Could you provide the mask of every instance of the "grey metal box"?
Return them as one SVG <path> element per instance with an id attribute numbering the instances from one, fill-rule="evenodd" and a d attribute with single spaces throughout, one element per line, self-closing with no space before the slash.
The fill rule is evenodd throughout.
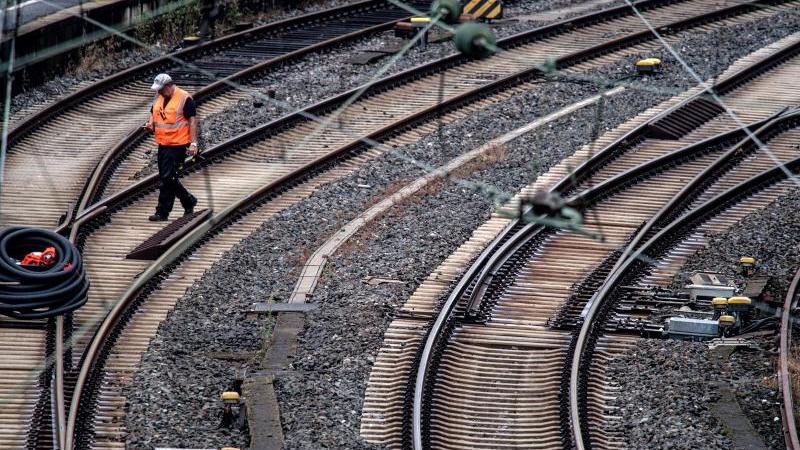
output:
<path id="1" fill-rule="evenodd" d="M 705 338 L 718 336 L 719 326 L 717 320 L 688 318 L 682 317 L 671 317 L 668 322 L 668 329 L 667 331 L 670 336 L 681 338 L 690 338 L 694 337 Z"/>

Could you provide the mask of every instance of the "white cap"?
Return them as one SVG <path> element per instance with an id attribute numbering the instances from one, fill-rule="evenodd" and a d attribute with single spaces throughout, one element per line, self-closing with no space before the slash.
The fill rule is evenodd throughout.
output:
<path id="1" fill-rule="evenodd" d="M 172 78 L 166 73 L 161 73 L 156 76 L 153 84 L 150 88 L 155 91 L 159 91 L 165 86 L 173 82 Z"/>

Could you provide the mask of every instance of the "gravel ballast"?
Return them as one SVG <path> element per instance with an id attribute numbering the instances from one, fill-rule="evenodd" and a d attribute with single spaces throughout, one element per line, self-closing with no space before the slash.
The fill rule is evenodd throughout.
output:
<path id="1" fill-rule="evenodd" d="M 732 449 L 732 443 L 724 434 L 724 429 L 711 410 L 711 405 L 719 399 L 719 395 L 707 380 L 717 378 L 719 370 L 711 361 L 706 344 L 672 341 L 644 340 L 628 352 L 614 359 L 607 373 L 612 381 L 619 385 L 619 395 L 612 405 L 618 407 L 622 425 L 629 449 L 655 448 L 686 449 Z"/>
<path id="2" fill-rule="evenodd" d="M 309 253 L 331 233 L 396 185 L 401 185 L 419 175 L 421 170 L 388 154 L 351 175 L 318 190 L 312 197 L 282 212 L 233 249 L 187 292 L 161 327 L 134 381 L 127 424 L 132 448 L 146 448 L 154 445 L 189 446 L 243 445 L 247 437 L 216 431 L 217 396 L 240 363 L 207 360 L 197 351 L 254 351 L 260 347 L 262 331 L 257 324 L 241 325 L 243 314 L 253 301 L 284 300 L 291 291 L 299 267 Z M 351 240 L 349 247 L 334 256 L 313 300 L 321 307 L 309 314 L 292 371 L 277 378 L 277 388 L 287 449 L 371 448 L 358 437 L 362 397 L 369 372 L 392 314 L 414 288 L 490 214 L 493 204 L 479 192 L 450 181 L 430 195 L 401 204 Z M 496 136 L 596 92 L 592 85 L 555 82 L 487 109 L 442 129 L 443 143 L 435 134 L 400 149 L 415 159 L 437 165 Z M 469 176 L 469 180 L 487 182 L 509 193 L 517 190 L 592 138 L 595 110 L 591 108 L 573 114 L 506 146 L 504 160 Z M 735 59 L 791 32 L 798 18 L 788 15 L 709 34 L 691 32 L 677 47 L 692 67 L 704 77 L 714 76 Z M 667 88 L 669 95 L 645 94 L 631 90 L 607 100 L 600 131 L 612 128 L 638 112 L 693 84 L 667 55 L 662 55 L 668 68 L 652 83 Z M 597 71 L 614 78 L 627 74 L 627 63 Z M 368 275 L 402 281 L 374 286 L 361 282 Z M 157 407 L 164 392 L 172 393 L 172 408 Z M 160 374 L 169 366 L 172 379 Z M 228 329 L 232 320 L 238 329 Z M 191 380 L 191 390 L 183 380 Z"/>
<path id="3" fill-rule="evenodd" d="M 776 388 L 773 355 L 775 350 L 773 339 L 757 339 L 759 350 L 741 349 L 735 351 L 727 358 L 712 354 L 706 344 L 667 340 L 643 340 L 636 346 L 613 360 L 608 371 L 610 382 L 618 385 L 618 396 L 610 405 L 618 408 L 619 426 L 625 437 L 628 448 L 637 449 L 651 448 L 690 449 L 734 449 L 736 436 L 731 429 L 732 411 L 716 404 L 726 392 L 733 391 L 740 408 L 755 427 L 754 438 L 762 440 L 771 450 L 785 448 L 781 429 L 778 392 Z"/>
<path id="4" fill-rule="evenodd" d="M 709 246 L 688 260 L 674 280 L 674 287 L 683 286 L 694 271 L 709 271 L 725 274 L 739 286 L 744 286 L 745 282 L 740 273 L 738 260 L 742 256 L 753 256 L 757 262 L 757 273 L 772 276 L 771 288 L 777 300 L 782 300 L 800 264 L 800 218 L 797 213 L 800 208 L 800 190 L 794 189 L 788 194 L 777 199 L 765 208 L 750 214 L 724 233 L 709 236 Z M 769 446 L 774 449 L 785 448 L 780 421 L 779 399 L 774 377 L 776 360 L 774 342 L 761 342 L 763 351 L 735 354 L 730 358 L 737 371 L 753 373 L 752 378 L 736 385 L 737 400 L 744 411 Z"/>

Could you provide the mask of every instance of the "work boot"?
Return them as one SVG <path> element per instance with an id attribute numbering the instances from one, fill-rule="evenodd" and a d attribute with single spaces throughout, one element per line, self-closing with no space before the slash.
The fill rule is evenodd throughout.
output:
<path id="1" fill-rule="evenodd" d="M 198 204 L 198 200 L 196 197 L 192 196 L 189 204 L 187 205 L 183 205 L 184 207 L 184 215 L 188 215 L 193 213 L 194 211 L 194 207 Z"/>
<path id="2" fill-rule="evenodd" d="M 157 212 L 149 217 L 149 221 L 153 222 L 168 221 L 168 217 L 158 212 Z"/>

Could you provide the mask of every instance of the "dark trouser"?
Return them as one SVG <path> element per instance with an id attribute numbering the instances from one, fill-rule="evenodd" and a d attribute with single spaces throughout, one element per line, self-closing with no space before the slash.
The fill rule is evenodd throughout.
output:
<path id="1" fill-rule="evenodd" d="M 193 197 L 178 180 L 179 175 L 179 171 L 182 166 L 187 154 L 188 144 L 183 146 L 165 146 L 159 145 L 157 158 L 160 183 L 160 190 L 156 212 L 164 216 L 168 216 L 173 207 L 176 195 L 184 207 L 191 205 Z"/>

